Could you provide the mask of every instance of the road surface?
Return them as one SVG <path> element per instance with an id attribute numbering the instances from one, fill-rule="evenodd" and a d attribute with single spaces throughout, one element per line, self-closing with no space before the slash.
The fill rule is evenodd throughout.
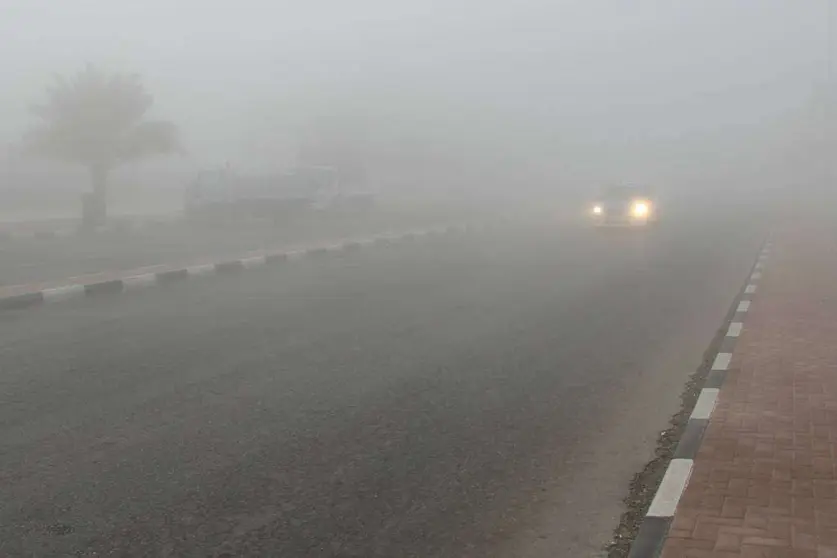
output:
<path id="1" fill-rule="evenodd" d="M 86 299 L 0 316 L 0 556 L 127 556 L 542 557 L 599 555 L 617 522 L 631 476 L 651 457 L 656 436 L 678 405 L 677 396 L 721 322 L 756 253 L 763 232 L 757 224 L 730 213 L 704 225 L 698 217 L 671 220 L 641 234 L 602 234 L 540 219 L 487 232 L 370 249 L 109 298 Z"/>

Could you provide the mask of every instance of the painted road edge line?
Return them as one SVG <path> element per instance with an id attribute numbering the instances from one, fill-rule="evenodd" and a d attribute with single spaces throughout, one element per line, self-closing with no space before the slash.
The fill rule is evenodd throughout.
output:
<path id="1" fill-rule="evenodd" d="M 158 281 L 158 277 L 156 273 L 147 273 L 127 277 L 122 280 L 124 290 L 128 290 L 151 287 L 156 285 Z"/>
<path id="2" fill-rule="evenodd" d="M 43 300 L 44 303 L 50 303 L 59 302 L 74 298 L 85 296 L 85 290 L 84 285 L 77 284 L 75 285 L 68 285 L 42 290 Z"/>
<path id="3" fill-rule="evenodd" d="M 87 283 L 74 283 L 18 294 L 0 297 L 0 310 L 15 310 L 101 294 L 120 293 L 165 284 L 183 279 L 208 276 L 243 270 L 256 269 L 273 263 L 351 250 L 380 243 L 384 244 L 412 240 L 418 237 L 428 237 L 471 230 L 467 224 L 428 227 L 400 232 L 387 232 L 364 238 L 348 238 L 338 241 L 333 241 L 300 249 L 292 249 L 259 253 L 251 251 L 244 256 L 236 259 L 169 269 L 152 273 L 138 273 L 139 270 L 125 270 L 123 277 Z"/>
<path id="4" fill-rule="evenodd" d="M 728 368 L 732 357 L 732 353 L 728 352 L 719 352 L 716 356 L 710 371 L 726 371 Z"/>
<path id="5" fill-rule="evenodd" d="M 768 244 L 764 243 L 747 279 L 732 304 L 728 314 L 729 324 L 706 377 L 705 381 L 681 435 L 671 460 L 667 467 L 662 480 L 641 523 L 639 531 L 631 546 L 628 558 L 658 558 L 662 552 L 680 500 L 687 488 L 704 435 L 717 404 L 726 375 L 733 358 L 734 348 L 743 328 L 743 320 L 749 310 L 752 296 L 756 290 L 752 280 L 761 278 L 761 272 L 755 270 L 762 267 Z"/>
<path id="6" fill-rule="evenodd" d="M 646 515 L 652 517 L 672 517 L 675 513 L 676 508 L 682 495 L 685 490 L 692 472 L 694 463 L 693 459 L 672 459 L 666 471 L 649 509 Z"/>
<path id="7" fill-rule="evenodd" d="M 697 401 L 690 416 L 690 419 L 697 419 L 708 420 L 711 416 L 716 404 L 720 390 L 717 388 L 703 388 L 700 393 Z"/>

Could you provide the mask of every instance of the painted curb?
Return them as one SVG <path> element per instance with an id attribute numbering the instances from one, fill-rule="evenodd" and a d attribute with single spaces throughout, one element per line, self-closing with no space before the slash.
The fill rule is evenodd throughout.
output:
<path id="1" fill-rule="evenodd" d="M 715 358 L 670 462 L 639 529 L 638 533 L 631 546 L 628 558 L 658 558 L 663 549 L 680 500 L 687 487 L 704 434 L 710 420 L 726 376 L 738 338 L 742 330 L 769 255 L 771 244 L 769 240 L 764 243 L 745 283 L 731 306 L 735 309 Z"/>
<path id="2" fill-rule="evenodd" d="M 18 310 L 47 304 L 103 294 L 117 294 L 170 283 L 191 278 L 225 274 L 260 268 L 269 265 L 302 258 L 321 257 L 331 253 L 352 251 L 376 245 L 390 245 L 398 242 L 413 241 L 423 237 L 430 237 L 479 230 L 483 226 L 471 224 L 455 224 L 393 233 L 387 232 L 363 238 L 350 238 L 340 241 L 310 246 L 304 249 L 271 251 L 255 254 L 251 252 L 239 258 L 206 264 L 187 266 L 150 273 L 139 273 L 125 270 L 123 277 L 93 282 L 64 285 L 0 298 L 0 310 Z"/>

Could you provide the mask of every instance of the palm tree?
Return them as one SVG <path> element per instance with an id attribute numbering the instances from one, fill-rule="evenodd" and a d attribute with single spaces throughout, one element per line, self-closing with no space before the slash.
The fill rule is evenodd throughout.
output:
<path id="1" fill-rule="evenodd" d="M 120 164 L 154 155 L 180 152 L 179 134 L 176 125 L 167 121 L 146 120 L 145 115 L 153 104 L 153 97 L 147 93 L 138 75 L 104 73 L 89 65 L 71 80 L 58 76 L 47 90 L 45 102 L 31 108 L 40 123 L 29 133 L 26 146 L 34 153 L 49 158 L 85 165 L 90 174 L 92 190 L 87 198 L 93 206 L 86 206 L 84 224 L 89 227 L 104 223 L 107 211 L 107 181 L 109 172 Z"/>

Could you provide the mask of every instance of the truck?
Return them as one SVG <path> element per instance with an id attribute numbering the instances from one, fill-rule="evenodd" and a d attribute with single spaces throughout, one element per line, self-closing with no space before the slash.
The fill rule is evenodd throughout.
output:
<path id="1" fill-rule="evenodd" d="M 281 172 L 264 174 L 243 174 L 227 168 L 199 173 L 187 187 L 185 193 L 184 212 L 189 218 L 214 220 L 265 219 L 280 220 L 321 207 L 340 194 L 335 171 L 327 167 L 301 167 Z"/>

